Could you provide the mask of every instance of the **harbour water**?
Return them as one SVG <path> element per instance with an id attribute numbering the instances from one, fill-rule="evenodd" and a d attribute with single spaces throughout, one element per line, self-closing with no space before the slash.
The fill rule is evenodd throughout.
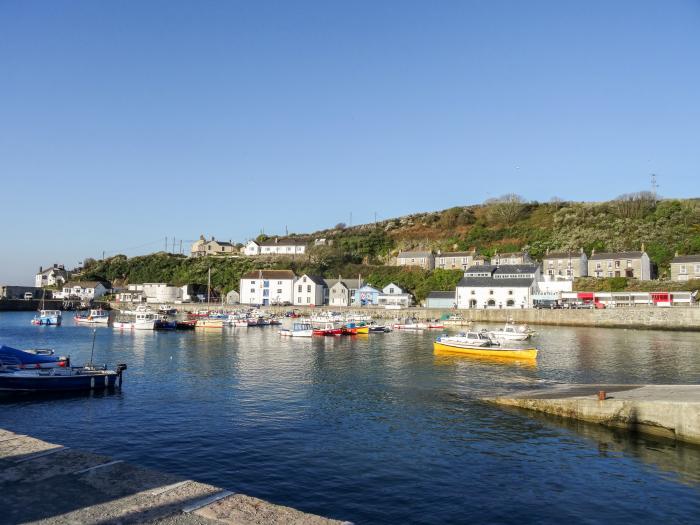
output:
<path id="1" fill-rule="evenodd" d="M 360 523 L 523 523 L 615 523 L 692 523 L 700 513 L 700 448 L 656 440 L 494 407 L 479 402 L 477 397 L 558 382 L 607 383 L 700 383 L 700 333 L 581 328 L 539 327 L 536 342 L 542 353 L 534 366 L 433 355 L 431 343 L 436 333 L 395 333 L 338 338 L 282 339 L 273 327 L 216 331 L 121 333 L 110 328 L 97 328 L 95 362 L 129 363 L 122 392 L 46 399 L 28 398 L 0 400 L 0 427 L 76 448 L 85 449 L 200 480 L 313 513 Z M 81 364 L 90 357 L 92 329 L 74 326 L 68 313 L 61 327 L 31 327 L 32 313 L 0 313 L 0 343 L 21 347 L 51 347 Z"/>

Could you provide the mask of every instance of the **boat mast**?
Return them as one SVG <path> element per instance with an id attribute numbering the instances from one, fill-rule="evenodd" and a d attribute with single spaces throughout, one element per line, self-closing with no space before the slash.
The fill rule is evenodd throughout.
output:
<path id="1" fill-rule="evenodd" d="M 210 309 L 210 297 L 211 277 L 211 267 L 209 267 L 208 272 L 208 278 L 207 293 L 207 297 L 208 309 Z"/>

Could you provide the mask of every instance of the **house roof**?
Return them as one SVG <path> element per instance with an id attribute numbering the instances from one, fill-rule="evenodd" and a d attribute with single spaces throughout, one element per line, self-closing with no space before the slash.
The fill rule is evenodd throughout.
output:
<path id="1" fill-rule="evenodd" d="M 634 258 L 640 258 L 644 252 L 640 251 L 627 251 L 625 252 L 606 252 L 596 253 L 591 255 L 590 260 L 602 260 L 611 259 Z"/>
<path id="2" fill-rule="evenodd" d="M 210 240 L 212 241 L 208 241 L 207 244 L 213 243 L 217 243 L 218 245 L 223 246 L 233 247 L 235 246 L 232 242 L 215 240 Z"/>
<path id="3" fill-rule="evenodd" d="M 405 252 L 401 252 L 398 254 L 398 258 L 410 258 L 425 257 L 429 257 L 433 255 L 433 253 L 429 251 L 409 251 Z"/>
<path id="4" fill-rule="evenodd" d="M 535 264 L 515 264 L 513 265 L 480 265 L 471 266 L 465 271 L 465 275 L 471 273 L 481 273 L 502 274 L 531 274 L 536 272 L 539 266 Z"/>
<path id="5" fill-rule="evenodd" d="M 324 278 L 320 276 L 316 275 L 304 274 L 299 279 L 303 278 L 305 276 L 317 285 L 326 286 L 326 283 Z"/>
<path id="6" fill-rule="evenodd" d="M 579 251 L 557 251 L 547 253 L 543 256 L 543 260 L 551 259 L 574 258 L 579 258 L 584 253 Z"/>
<path id="7" fill-rule="evenodd" d="M 454 299 L 455 297 L 456 291 L 430 291 L 427 295 L 427 299 Z"/>
<path id="8" fill-rule="evenodd" d="M 63 273 L 67 274 L 67 271 L 62 267 L 57 267 L 51 266 L 44 269 L 40 272 L 37 273 L 40 274 L 48 274 L 52 272 Z"/>
<path id="9" fill-rule="evenodd" d="M 499 257 L 504 257 L 521 256 L 530 255 L 526 252 L 521 252 L 513 252 L 495 253 L 492 258 Z"/>
<path id="10" fill-rule="evenodd" d="M 90 288 L 95 288 L 99 283 L 106 288 L 110 287 L 107 283 L 100 281 L 71 281 L 66 283 L 62 286 L 73 288 L 73 287 Z"/>
<path id="11" fill-rule="evenodd" d="M 278 245 L 287 246 L 295 246 L 306 245 L 307 243 L 303 241 L 296 239 L 286 238 L 288 239 L 282 239 L 275 237 L 257 243 L 261 246 L 280 246 Z"/>
<path id="12" fill-rule="evenodd" d="M 439 254 L 436 255 L 436 257 L 462 257 L 475 256 L 477 252 L 473 251 L 467 251 L 465 252 L 446 252 Z"/>
<path id="13" fill-rule="evenodd" d="M 359 279 L 324 279 L 326 285 L 329 289 L 331 288 L 340 282 L 348 289 L 359 289 Z"/>
<path id="14" fill-rule="evenodd" d="M 700 254 L 692 254 L 690 255 L 679 255 L 674 257 L 674 259 L 670 262 L 675 263 L 691 263 L 700 262 Z"/>
<path id="15" fill-rule="evenodd" d="M 243 279 L 288 279 L 295 280 L 295 274 L 290 270 L 254 270 L 249 272 L 248 272 L 241 277 Z"/>
<path id="16" fill-rule="evenodd" d="M 515 288 L 529 288 L 534 283 L 534 278 L 522 278 L 500 279 L 495 279 L 487 277 L 463 277 L 459 282 L 457 286 L 459 287 L 482 288 L 494 288 L 498 287 Z"/>

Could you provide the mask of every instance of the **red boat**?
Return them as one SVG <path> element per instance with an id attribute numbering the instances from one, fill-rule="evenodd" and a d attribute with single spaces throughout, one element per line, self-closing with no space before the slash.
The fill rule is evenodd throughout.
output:
<path id="1" fill-rule="evenodd" d="M 343 329 L 335 326 L 333 323 L 325 323 L 322 327 L 318 327 L 313 329 L 312 334 L 318 336 L 339 336 L 343 334 Z"/>

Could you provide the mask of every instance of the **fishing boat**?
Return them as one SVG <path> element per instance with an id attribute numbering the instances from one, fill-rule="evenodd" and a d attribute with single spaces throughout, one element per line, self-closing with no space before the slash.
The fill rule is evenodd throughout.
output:
<path id="1" fill-rule="evenodd" d="M 166 316 L 160 316 L 162 317 L 155 319 L 154 330 L 164 331 L 177 330 L 177 321 L 173 320 L 169 320 Z"/>
<path id="2" fill-rule="evenodd" d="M 166 304 L 161 304 L 158 309 L 159 312 L 163 314 L 169 315 L 173 315 L 177 313 L 177 309 L 173 307 Z"/>
<path id="3" fill-rule="evenodd" d="M 144 312 L 136 315 L 134 323 L 134 330 L 154 330 L 156 321 L 156 316 L 151 312 Z"/>
<path id="4" fill-rule="evenodd" d="M 369 326 L 362 323 L 357 324 L 352 322 L 345 324 L 342 328 L 343 334 L 348 335 L 365 334 L 369 334 Z"/>
<path id="5" fill-rule="evenodd" d="M 467 355 L 493 357 L 517 359 L 537 359 L 538 350 L 535 348 L 527 348 L 505 347 L 501 346 L 484 332 L 468 332 L 465 334 L 461 334 L 457 336 L 443 336 L 439 337 L 434 341 L 433 346 L 434 352 L 444 352 Z"/>
<path id="6" fill-rule="evenodd" d="M 512 322 L 507 322 L 503 328 L 496 330 L 488 331 L 489 336 L 499 340 L 524 341 L 530 338 L 534 332 L 530 330 L 527 325 L 517 325 Z"/>
<path id="7" fill-rule="evenodd" d="M 286 329 L 284 328 L 279 330 L 280 336 L 299 337 L 311 337 L 313 334 L 313 326 L 309 323 L 293 323 L 292 329 Z"/>
<path id="8" fill-rule="evenodd" d="M 381 325 L 369 325 L 369 333 L 388 333 L 392 331 L 392 328 L 387 326 Z"/>
<path id="9" fill-rule="evenodd" d="M 122 330 L 133 330 L 134 328 L 134 322 L 130 321 L 115 321 L 111 324 L 113 329 Z"/>
<path id="10" fill-rule="evenodd" d="M 176 321 L 176 330 L 194 330 L 196 326 L 196 321 Z"/>
<path id="11" fill-rule="evenodd" d="M 224 319 L 213 318 L 201 318 L 196 320 L 195 328 L 210 329 L 223 329 L 224 325 Z"/>
<path id="12" fill-rule="evenodd" d="M 42 393 L 88 390 L 103 390 L 117 386 L 121 387 L 123 371 L 127 368 L 126 364 L 119 364 L 115 370 L 109 370 L 105 367 L 90 365 L 80 367 L 25 369 L 10 368 L 5 366 L 0 366 L 0 392 L 12 393 L 29 392 Z"/>
<path id="13" fill-rule="evenodd" d="M 52 326 L 60 326 L 62 321 L 62 312 L 59 310 L 46 310 L 42 309 L 32 320 L 31 322 L 33 325 Z"/>
<path id="14" fill-rule="evenodd" d="M 420 323 L 414 318 L 411 319 L 397 320 L 392 326 L 393 329 L 400 330 L 423 330 L 428 326 L 424 323 Z"/>
<path id="15" fill-rule="evenodd" d="M 74 316 L 74 320 L 76 324 L 101 325 L 105 325 L 109 324 L 109 312 L 105 311 L 101 309 L 92 309 L 87 313 L 79 313 Z"/>
<path id="16" fill-rule="evenodd" d="M 332 322 L 326 322 L 324 323 L 320 323 L 315 326 L 312 331 L 312 334 L 318 336 L 338 336 L 342 335 L 342 328 L 338 327 Z"/>
<path id="17" fill-rule="evenodd" d="M 0 366 L 22 369 L 27 369 L 65 367 L 70 366 L 70 358 L 63 356 L 56 356 L 53 349 L 32 349 L 20 350 L 4 345 L 0 345 Z"/>

